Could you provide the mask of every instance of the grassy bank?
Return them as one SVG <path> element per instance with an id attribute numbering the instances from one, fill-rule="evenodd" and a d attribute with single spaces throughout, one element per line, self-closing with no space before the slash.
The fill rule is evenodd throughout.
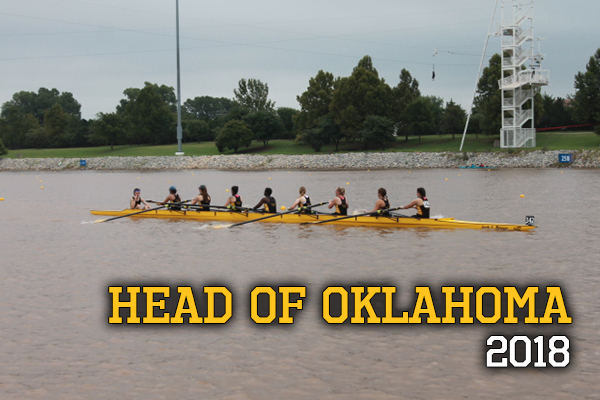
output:
<path id="1" fill-rule="evenodd" d="M 169 156 L 174 155 L 177 149 L 177 145 L 162 145 L 160 146 L 116 146 L 112 151 L 109 146 L 99 147 L 52 149 L 28 149 L 10 150 L 6 158 L 84 158 L 118 156 Z M 545 132 L 537 134 L 537 149 L 552 150 L 562 149 L 567 150 L 599 149 L 600 138 L 592 132 L 577 133 L 563 132 L 558 133 Z M 420 144 L 417 136 L 409 138 L 408 142 L 404 141 L 404 137 L 399 137 L 398 141 L 384 151 L 430 152 L 459 151 L 461 137 L 457 135 L 453 141 L 451 135 L 422 136 Z M 288 140 L 272 140 L 267 148 L 262 147 L 262 143 L 254 142 L 249 149 L 243 149 L 238 153 L 247 154 L 316 154 L 308 145 L 301 145 Z M 508 151 L 504 149 L 493 148 L 494 141 L 498 139 L 497 135 L 492 137 L 480 135 L 478 140 L 470 134 L 465 141 L 463 151 L 474 152 L 499 151 Z M 220 154 L 212 141 L 201 143 L 187 143 L 182 146 L 186 155 L 216 155 Z M 364 151 L 359 146 L 342 144 L 339 151 Z M 334 152 L 334 145 L 323 146 L 321 153 L 327 153 Z M 382 149 L 373 149 L 372 151 L 382 151 Z M 232 154 L 231 151 L 224 154 Z"/>

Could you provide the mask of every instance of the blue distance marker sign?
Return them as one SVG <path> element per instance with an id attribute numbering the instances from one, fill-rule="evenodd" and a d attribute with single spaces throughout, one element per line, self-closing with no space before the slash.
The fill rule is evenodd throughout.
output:
<path id="1" fill-rule="evenodd" d="M 572 163 L 572 154 L 568 153 L 564 153 L 566 154 L 559 154 L 559 163 Z"/>

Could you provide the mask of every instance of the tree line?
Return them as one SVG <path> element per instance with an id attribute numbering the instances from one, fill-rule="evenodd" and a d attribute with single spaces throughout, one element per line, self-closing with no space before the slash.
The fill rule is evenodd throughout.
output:
<path id="1" fill-rule="evenodd" d="M 182 106 L 183 138 L 185 142 L 214 141 L 220 152 L 231 149 L 235 152 L 257 140 L 265 146 L 273 139 L 295 139 L 319 152 L 324 145 L 332 144 L 337 151 L 342 143 L 364 148 L 384 148 L 393 142 L 407 141 L 409 135 L 421 135 L 451 134 L 453 138 L 464 130 L 466 112 L 452 100 L 445 102 L 441 97 L 421 95 L 418 81 L 405 68 L 400 71 L 397 85 L 391 86 L 380 77 L 369 56 L 364 56 L 348 77 L 336 77 L 331 73 L 322 70 L 309 80 L 307 89 L 297 97 L 299 108 L 278 107 L 269 98 L 269 85 L 256 79 L 240 79 L 232 99 L 202 96 L 186 100 Z M 10 149 L 60 147 L 111 146 L 129 144 L 175 144 L 177 98 L 172 87 L 146 82 L 143 88 L 127 88 L 114 112 L 97 114 L 95 119 L 81 119 L 81 105 L 69 92 L 40 88 L 37 93 L 22 91 L 14 94 L 12 99 L 2 104 L 0 112 L 0 155 Z M 565 99 L 537 92 L 534 111 L 537 127 L 565 126 L 579 124 L 596 124 L 600 122 L 600 48 L 587 63 L 586 72 L 579 72 L 575 77 L 575 94 Z M 498 135 L 501 123 L 501 96 L 498 84 L 501 74 L 501 57 L 497 53 L 490 60 L 479 81 L 469 132 Z"/>

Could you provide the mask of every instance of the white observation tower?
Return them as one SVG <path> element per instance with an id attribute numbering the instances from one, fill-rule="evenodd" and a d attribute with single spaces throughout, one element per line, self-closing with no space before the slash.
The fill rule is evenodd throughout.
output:
<path id="1" fill-rule="evenodd" d="M 534 51 L 533 36 L 533 0 L 502 0 L 502 8 L 501 27 L 498 33 L 501 37 L 502 65 L 502 79 L 498 81 L 502 95 L 501 99 L 502 109 L 502 127 L 500 133 L 500 147 L 505 148 L 536 147 L 536 136 L 534 124 L 534 96 L 541 86 L 549 84 L 549 71 L 541 69 L 542 55 Z"/>

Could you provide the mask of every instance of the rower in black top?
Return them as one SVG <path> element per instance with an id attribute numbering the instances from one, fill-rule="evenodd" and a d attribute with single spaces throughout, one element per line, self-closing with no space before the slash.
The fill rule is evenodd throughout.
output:
<path id="1" fill-rule="evenodd" d="M 417 189 L 417 198 L 407 205 L 400 208 L 405 209 L 414 208 L 417 210 L 417 214 L 412 217 L 419 218 L 430 218 L 430 204 L 428 199 L 426 196 L 426 192 L 424 188 L 421 187 Z"/>
<path id="2" fill-rule="evenodd" d="M 389 201 L 387 197 L 387 192 L 385 188 L 379 188 L 378 191 L 378 200 L 377 200 L 374 208 L 371 212 L 373 216 L 390 216 L 389 212 L 383 210 L 391 209 Z"/>
<path id="3" fill-rule="evenodd" d="M 311 202 L 310 198 L 306 193 L 306 189 L 303 185 L 299 189 L 299 196 L 291 207 L 288 208 L 288 210 L 292 210 L 298 207 L 299 213 L 315 213 L 309 209 L 305 208 L 312 205 Z"/>
<path id="4" fill-rule="evenodd" d="M 277 211 L 276 202 L 275 198 L 271 196 L 272 192 L 272 188 L 266 188 L 264 192 L 264 196 L 259 202 L 253 209 L 256 210 L 262 206 L 264 206 L 264 211 L 267 213 L 276 213 Z"/>
<path id="5" fill-rule="evenodd" d="M 225 207 L 232 209 L 241 208 L 242 206 L 242 199 L 240 195 L 238 194 L 239 188 L 238 186 L 232 186 L 231 191 L 232 196 L 228 197 L 226 204 L 225 202 Z"/>
<path id="6" fill-rule="evenodd" d="M 133 195 L 131 199 L 130 200 L 130 208 L 133 209 L 139 209 L 148 210 L 150 207 L 147 203 L 141 196 L 141 191 L 138 187 L 133 190 Z"/>
<path id="7" fill-rule="evenodd" d="M 334 215 L 344 215 L 342 216 L 348 215 L 348 202 L 345 196 L 345 189 L 341 187 L 338 187 L 335 192 L 336 197 L 329 202 L 328 209 L 335 207 L 335 211 Z"/>
<path id="8" fill-rule="evenodd" d="M 192 205 L 199 204 L 203 207 L 199 207 L 197 211 L 209 211 L 210 209 L 211 198 L 209 194 L 207 193 L 207 189 L 205 185 L 201 185 L 199 188 L 199 195 L 195 198 L 194 198 L 191 203 Z"/>
<path id="9" fill-rule="evenodd" d="M 165 205 L 168 209 L 178 211 L 182 210 L 181 209 L 181 205 L 179 204 L 170 205 L 170 203 L 181 203 L 181 201 L 180 197 L 177 193 L 177 190 L 175 186 L 171 186 L 169 189 L 169 193 L 170 193 L 163 202 L 157 204 Z"/>

